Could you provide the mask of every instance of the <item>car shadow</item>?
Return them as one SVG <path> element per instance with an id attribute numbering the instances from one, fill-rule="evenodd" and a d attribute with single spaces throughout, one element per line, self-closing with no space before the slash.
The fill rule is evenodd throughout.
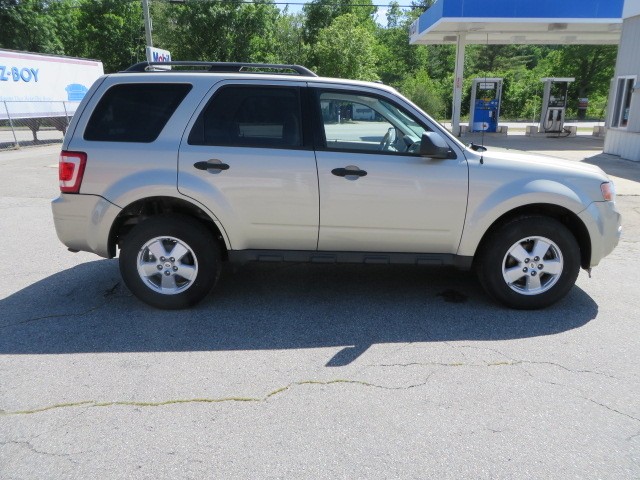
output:
<path id="1" fill-rule="evenodd" d="M 0 354 L 65 354 L 95 352 L 136 352 L 256 350 L 345 347 L 326 363 L 328 367 L 350 364 L 371 345 L 383 343 L 438 342 L 462 340 L 493 341 L 551 335 L 583 326 L 598 314 L 598 305 L 583 291 L 575 286 L 565 299 L 545 311 L 516 311 L 499 306 L 488 298 L 472 274 L 451 269 L 431 269 L 412 266 L 277 264 L 251 264 L 227 267 L 215 292 L 199 305 L 189 310 L 173 311 L 156 310 L 140 302 L 122 285 L 116 260 L 100 260 L 82 264 L 39 281 L 0 301 Z"/>

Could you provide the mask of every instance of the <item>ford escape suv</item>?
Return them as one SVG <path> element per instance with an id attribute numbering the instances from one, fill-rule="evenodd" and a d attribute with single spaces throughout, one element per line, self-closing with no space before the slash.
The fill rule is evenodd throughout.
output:
<path id="1" fill-rule="evenodd" d="M 450 265 L 465 269 L 475 269 L 484 288 L 493 298 L 511 307 L 529 309 L 545 307 L 562 298 L 574 284 L 580 268 L 590 269 L 617 246 L 621 231 L 613 184 L 600 168 L 580 163 L 508 153 L 491 153 L 464 146 L 443 127 L 392 88 L 377 83 L 321 78 L 302 66 L 192 62 L 171 62 L 172 70 L 157 70 L 158 64 L 143 62 L 124 72 L 104 76 L 97 80 L 83 99 L 66 134 L 59 163 L 60 196 L 51 203 L 58 237 L 72 251 L 88 251 L 109 259 L 119 254 L 120 271 L 127 286 L 140 300 L 161 309 L 185 308 L 200 301 L 214 288 L 223 261 L 297 261 Z"/>

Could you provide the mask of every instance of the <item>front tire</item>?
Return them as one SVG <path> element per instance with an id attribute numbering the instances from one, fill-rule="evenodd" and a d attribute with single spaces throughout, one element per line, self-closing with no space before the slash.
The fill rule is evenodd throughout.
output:
<path id="1" fill-rule="evenodd" d="M 124 238 L 119 260 L 121 274 L 125 283 L 135 296 L 149 305 L 162 309 L 179 309 L 189 307 L 201 301 L 212 289 L 217 281 L 220 271 L 220 250 L 217 242 L 206 228 L 194 219 L 178 215 L 162 215 L 142 221 Z"/>
<path id="2" fill-rule="evenodd" d="M 563 224 L 552 218 L 541 216 L 528 216 L 515 219 L 505 224 L 492 233 L 484 243 L 477 270 L 479 279 L 485 289 L 493 298 L 510 307 L 518 309 L 537 309 L 547 307 L 564 297 L 573 286 L 578 276 L 580 265 L 580 248 L 574 236 Z"/>

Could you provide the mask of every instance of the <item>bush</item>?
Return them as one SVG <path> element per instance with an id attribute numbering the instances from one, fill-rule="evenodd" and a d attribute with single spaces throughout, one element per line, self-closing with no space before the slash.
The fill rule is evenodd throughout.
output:
<path id="1" fill-rule="evenodd" d="M 445 107 L 445 103 L 438 84 L 431 79 L 426 72 L 421 71 L 406 76 L 399 86 L 400 92 L 426 112 L 433 117 L 437 119 L 442 117 Z"/>

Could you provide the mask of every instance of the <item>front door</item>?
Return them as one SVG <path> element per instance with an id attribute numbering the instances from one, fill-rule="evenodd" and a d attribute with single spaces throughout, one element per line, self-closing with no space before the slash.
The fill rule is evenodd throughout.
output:
<path id="1" fill-rule="evenodd" d="M 422 133 L 430 128 L 407 110 L 390 99 L 369 92 L 340 89 L 316 89 L 313 97 L 318 111 L 316 115 L 320 124 L 316 150 L 320 191 L 320 227 L 318 249 L 326 251 L 351 251 L 437 253 L 455 253 L 460 241 L 466 211 L 468 187 L 468 170 L 465 158 L 433 159 L 422 157 L 418 153 Z"/>

